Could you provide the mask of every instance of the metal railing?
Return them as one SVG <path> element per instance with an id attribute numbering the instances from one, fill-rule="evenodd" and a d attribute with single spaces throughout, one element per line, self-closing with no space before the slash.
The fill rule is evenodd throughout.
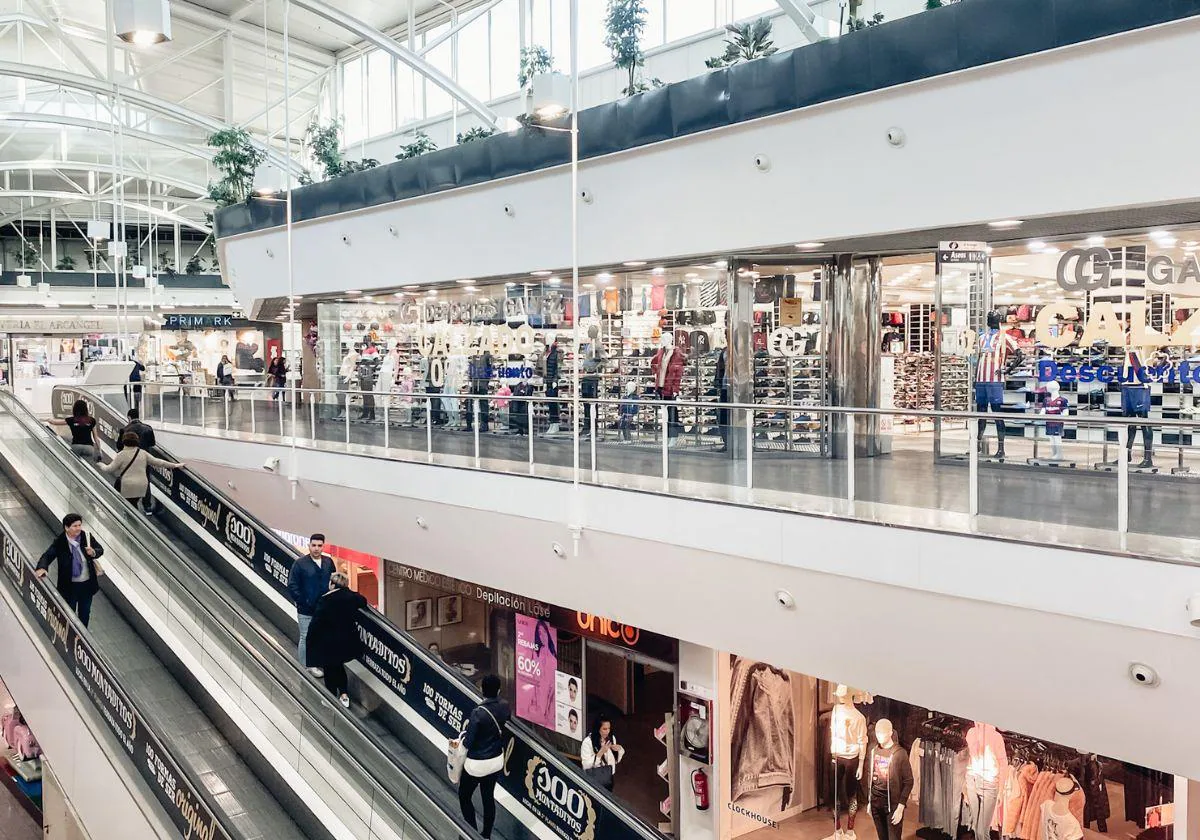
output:
<path id="1" fill-rule="evenodd" d="M 902 525 L 1021 538 L 1177 559 L 1178 545 L 1138 543 L 1138 536 L 1200 541 L 1181 517 L 1169 518 L 1156 501 L 1192 496 L 1192 481 L 1200 477 L 1200 416 L 1195 420 L 1006 412 L 988 413 L 674 400 L 579 399 L 579 419 L 572 423 L 573 398 L 436 393 L 388 394 L 330 389 L 286 389 L 271 403 L 272 389 L 146 385 L 142 416 L 166 429 L 230 435 L 388 458 L 514 473 Z M 1150 428 L 1154 465 L 1131 464 L 1124 452 L 1142 453 L 1146 427 Z M 1006 426 L 1004 459 L 991 455 L 997 420 Z M 1051 529 L 1034 535 L 1023 529 L 1031 520 Z M 578 475 L 571 464 L 575 445 L 580 454 Z M 1003 519 L 1020 523 L 1006 530 Z"/>

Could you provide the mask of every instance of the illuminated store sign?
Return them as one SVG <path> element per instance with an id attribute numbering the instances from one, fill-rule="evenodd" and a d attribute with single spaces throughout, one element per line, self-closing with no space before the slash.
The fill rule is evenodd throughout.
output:
<path id="1" fill-rule="evenodd" d="M 1113 280 L 1112 271 L 1115 261 L 1112 253 L 1104 247 L 1089 248 L 1073 248 L 1064 253 L 1058 263 L 1056 278 L 1059 286 L 1066 291 L 1096 291 L 1111 287 Z M 1176 285 L 1190 282 L 1200 284 L 1200 263 L 1193 253 L 1179 262 L 1166 255 L 1150 256 L 1146 263 L 1145 273 L 1149 283 L 1160 286 Z"/>

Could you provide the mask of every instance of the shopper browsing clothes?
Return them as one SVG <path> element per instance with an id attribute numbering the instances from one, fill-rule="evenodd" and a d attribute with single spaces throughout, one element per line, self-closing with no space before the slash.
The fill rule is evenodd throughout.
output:
<path id="1" fill-rule="evenodd" d="M 59 534 L 40 557 L 35 569 L 36 576 L 44 579 L 51 564 L 57 562 L 57 579 L 56 588 L 71 610 L 75 611 L 84 627 L 89 625 L 92 601 L 99 588 L 98 577 L 104 573 L 97 560 L 105 553 L 100 543 L 83 531 L 81 515 L 70 513 L 62 519 L 63 533 Z"/>
<path id="2" fill-rule="evenodd" d="M 358 629 L 358 614 L 368 606 L 365 597 L 349 588 L 349 578 L 345 573 L 335 572 L 330 577 L 329 589 L 318 601 L 307 635 L 307 665 L 317 667 L 323 671 L 325 685 L 339 700 L 343 707 L 349 708 L 348 680 L 345 664 L 358 658 L 362 652 L 362 644 Z"/>
<path id="3" fill-rule="evenodd" d="M 335 570 L 332 559 L 323 552 L 326 537 L 321 533 L 315 533 L 310 537 L 308 554 L 299 557 L 293 564 L 289 574 L 288 592 L 296 606 L 299 626 L 298 658 L 302 665 L 307 665 L 307 637 L 318 601 L 329 588 L 330 579 Z M 323 671 L 318 667 L 310 666 L 310 670 L 318 677 L 323 676 Z"/>
<path id="4" fill-rule="evenodd" d="M 588 736 L 583 739 L 581 747 L 581 764 L 585 774 L 593 783 L 610 791 L 613 791 L 615 769 L 625 754 L 625 748 L 619 745 L 613 732 L 612 720 L 602 714 L 596 720 Z"/>
<path id="5" fill-rule="evenodd" d="M 123 434 L 120 441 L 122 447 L 109 464 L 99 466 L 100 471 L 115 477 L 114 482 L 117 490 L 123 498 L 136 506 L 143 502 L 149 495 L 149 468 L 156 467 L 173 470 L 185 467 L 184 463 L 176 463 L 153 456 L 139 446 L 139 436 L 131 431 Z M 152 512 L 152 508 L 145 508 L 147 513 Z"/>
<path id="6" fill-rule="evenodd" d="M 65 419 L 52 419 L 48 421 L 51 425 L 69 427 L 71 435 L 71 449 L 78 456 L 94 461 L 99 459 L 99 443 L 96 431 L 97 422 L 89 413 L 86 401 L 81 399 L 74 402 L 72 410 L 72 416 Z"/>
<path id="7" fill-rule="evenodd" d="M 501 681 L 494 673 L 483 677 L 482 686 L 484 701 L 471 712 L 463 741 L 468 752 L 459 784 L 459 801 L 464 819 L 474 828 L 477 824 L 475 811 L 472 799 L 476 788 L 480 790 L 483 814 L 482 837 L 490 838 L 495 819 L 495 786 L 504 767 L 505 727 L 510 717 L 508 703 L 499 697 Z"/>

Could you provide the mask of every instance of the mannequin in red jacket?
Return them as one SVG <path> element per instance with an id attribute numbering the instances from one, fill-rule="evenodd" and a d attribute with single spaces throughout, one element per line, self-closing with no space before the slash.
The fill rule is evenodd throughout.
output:
<path id="1" fill-rule="evenodd" d="M 685 351 L 676 348 L 673 333 L 664 332 L 660 340 L 660 347 L 651 361 L 651 371 L 654 378 L 655 394 L 660 400 L 669 401 L 674 400 L 678 396 L 686 358 Z M 668 418 L 668 437 L 676 438 L 680 429 L 678 415 L 678 406 L 667 406 Z"/>

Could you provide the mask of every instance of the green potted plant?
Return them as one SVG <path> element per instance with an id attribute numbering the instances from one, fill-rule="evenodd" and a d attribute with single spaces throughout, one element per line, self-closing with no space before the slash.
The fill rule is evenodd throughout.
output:
<path id="1" fill-rule="evenodd" d="M 424 131 L 417 131 L 412 142 L 401 147 L 400 152 L 395 156 L 397 160 L 407 160 L 437 150 L 438 146 Z"/>
<path id="2" fill-rule="evenodd" d="M 55 267 L 55 271 L 74 271 L 76 267 L 76 261 L 70 254 L 61 254 Z"/>
<path id="3" fill-rule="evenodd" d="M 647 80 L 641 77 L 640 70 L 644 64 L 644 56 L 640 44 L 640 39 L 645 28 L 648 11 L 644 0 L 607 0 L 604 44 L 609 49 L 616 67 L 627 73 L 628 83 L 622 94 L 629 96 L 663 85 L 660 79 L 654 78 Z"/>
<path id="4" fill-rule="evenodd" d="M 340 141 L 341 121 L 335 120 L 324 127 L 314 120 L 306 129 L 305 140 L 314 158 L 324 171 L 323 181 L 342 175 L 345 163 L 341 150 Z"/>
<path id="5" fill-rule="evenodd" d="M 19 256 L 20 266 L 22 270 L 37 270 L 40 255 L 37 249 L 31 243 L 25 243 L 19 252 Z"/>
<path id="6" fill-rule="evenodd" d="M 520 62 L 518 78 L 519 86 L 524 90 L 528 90 L 534 76 L 545 73 L 553 72 L 553 57 L 547 48 L 539 45 L 534 45 L 522 49 L 520 55 Z"/>
<path id="7" fill-rule="evenodd" d="M 487 138 L 495 134 L 497 130 L 490 128 L 481 126 L 477 126 L 457 134 L 456 141 L 459 145 Z"/>
<path id="8" fill-rule="evenodd" d="M 762 18 L 742 24 L 728 24 L 725 28 L 730 35 L 725 41 L 725 51 L 720 55 L 706 60 L 706 66 L 713 69 L 735 65 L 739 63 L 773 55 L 778 51 L 771 40 L 772 24 L 767 17 Z"/>
<path id="9" fill-rule="evenodd" d="M 185 267 L 185 273 L 188 275 L 197 275 L 204 272 L 205 267 L 200 257 L 199 251 L 190 257 Z"/>
<path id="10" fill-rule="evenodd" d="M 209 197 L 219 208 L 246 201 L 253 192 L 255 172 L 266 157 L 265 153 L 253 145 L 248 131 L 238 128 L 227 128 L 209 135 L 208 146 L 216 150 L 212 163 L 223 173 L 220 180 L 209 185 Z"/>
<path id="11" fill-rule="evenodd" d="M 176 277 L 176 271 L 173 258 L 168 252 L 164 251 L 159 253 L 158 258 L 158 273 L 162 274 L 168 277 Z"/>
<path id="12" fill-rule="evenodd" d="M 847 25 L 848 31 L 853 32 L 878 25 L 884 21 L 884 14 L 877 12 L 871 17 L 865 19 L 851 16 L 848 20 Z"/>
<path id="13" fill-rule="evenodd" d="M 345 175 L 357 172 L 365 171 L 379 166 L 380 162 L 376 159 L 372 158 L 364 158 L 360 160 L 345 160 L 342 167 L 341 175 Z"/>

